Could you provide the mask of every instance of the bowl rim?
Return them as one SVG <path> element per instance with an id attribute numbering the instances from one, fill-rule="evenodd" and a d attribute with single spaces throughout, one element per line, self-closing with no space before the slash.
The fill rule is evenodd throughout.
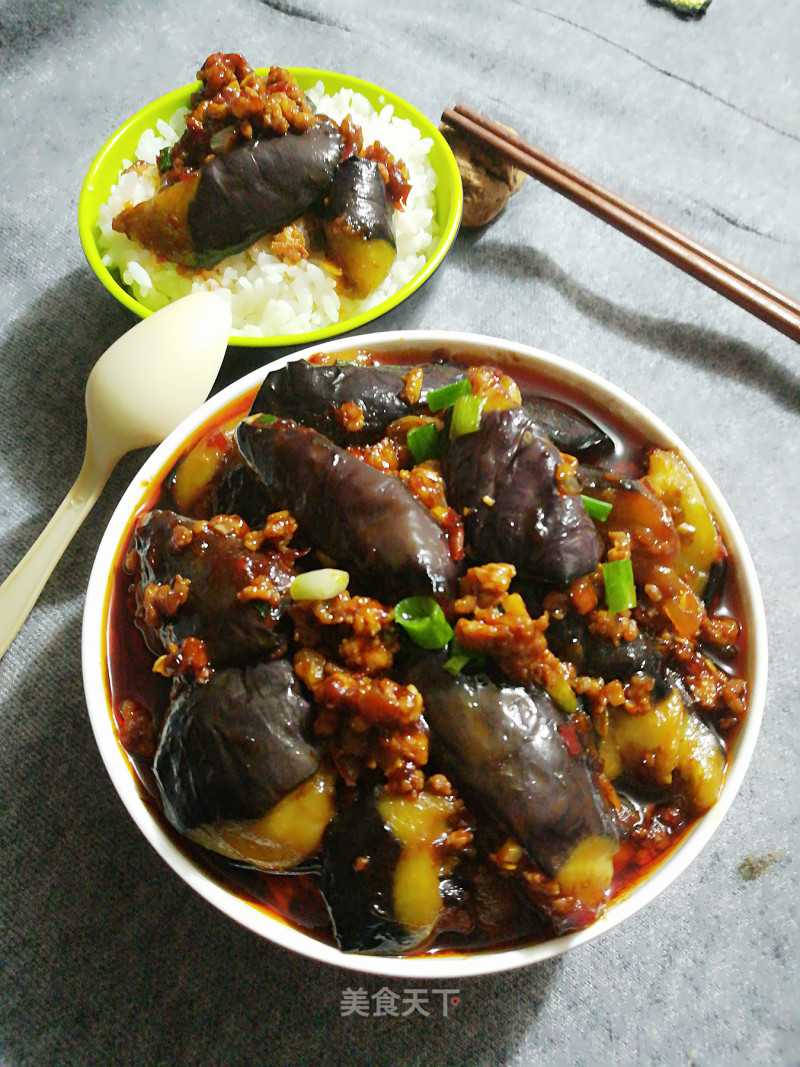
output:
<path id="1" fill-rule="evenodd" d="M 285 68 L 295 76 L 302 88 L 309 89 L 321 80 L 329 92 L 328 81 L 335 82 L 335 90 L 348 89 L 366 96 L 375 108 L 391 105 L 397 118 L 409 120 L 423 136 L 433 141 L 429 158 L 437 176 L 436 212 L 443 215 L 438 239 L 424 267 L 395 292 L 373 307 L 333 324 L 300 334 L 283 334 L 266 337 L 230 335 L 229 346 L 267 349 L 316 343 L 350 333 L 373 322 L 398 306 L 415 293 L 439 268 L 459 232 L 463 207 L 463 189 L 457 163 L 449 145 L 439 129 L 426 115 L 397 93 L 361 78 L 323 69 L 290 66 Z M 149 317 L 154 311 L 140 303 L 118 280 L 103 262 L 97 244 L 95 230 L 98 208 L 104 201 L 126 155 L 120 151 L 120 142 L 153 126 L 159 118 L 168 119 L 178 108 L 187 104 L 189 96 L 202 85 L 197 81 L 177 88 L 147 103 L 115 130 L 98 150 L 82 183 L 78 204 L 78 232 L 86 260 L 99 281 L 113 297 L 141 318 Z M 116 163 L 111 182 L 99 177 Z M 255 72 L 263 74 L 270 68 L 258 67 Z"/>
<path id="2" fill-rule="evenodd" d="M 321 962 L 372 975 L 432 980 L 461 978 L 507 971 L 553 958 L 593 940 L 631 917 L 673 883 L 702 851 L 726 815 L 742 783 L 755 748 L 765 701 L 767 677 L 767 626 L 757 574 L 742 533 L 724 497 L 694 453 L 664 422 L 629 394 L 597 374 L 553 354 L 531 346 L 476 333 L 430 330 L 397 330 L 337 339 L 293 352 L 248 373 L 215 395 L 185 420 L 145 461 L 113 512 L 97 552 L 88 585 L 82 627 L 82 664 L 86 700 L 93 732 L 105 767 L 126 809 L 147 840 L 174 871 L 202 897 L 239 924 L 279 946 Z M 258 386 L 267 373 L 317 352 L 336 352 L 369 347 L 378 352 L 400 347 L 411 354 L 441 346 L 505 356 L 507 365 L 524 367 L 572 387 L 647 434 L 654 444 L 677 448 L 695 476 L 724 534 L 727 549 L 736 560 L 746 637 L 745 652 L 750 708 L 733 746 L 721 796 L 658 867 L 611 904 L 605 914 L 589 928 L 529 946 L 508 949 L 399 958 L 346 954 L 299 931 L 224 887 L 181 852 L 140 795 L 135 776 L 118 741 L 113 726 L 104 656 L 109 578 L 131 518 L 144 499 L 150 485 L 190 435 L 219 410 Z"/>

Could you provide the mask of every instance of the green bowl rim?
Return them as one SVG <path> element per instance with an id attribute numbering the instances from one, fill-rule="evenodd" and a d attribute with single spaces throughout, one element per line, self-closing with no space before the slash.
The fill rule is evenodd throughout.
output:
<path id="1" fill-rule="evenodd" d="M 411 121 L 423 136 L 433 139 L 431 154 L 440 158 L 442 166 L 432 163 L 437 175 L 437 194 L 443 189 L 450 201 L 444 205 L 447 213 L 438 242 L 423 268 L 393 294 L 377 305 L 334 324 L 301 334 L 287 334 L 265 337 L 231 335 L 229 345 L 254 348 L 299 346 L 333 338 L 353 331 L 377 319 L 400 304 L 422 286 L 440 265 L 458 233 L 463 206 L 463 190 L 456 160 L 446 140 L 430 119 L 398 94 L 363 79 L 330 71 L 299 67 L 287 67 L 304 90 L 322 81 L 328 89 L 327 79 L 334 79 L 337 89 L 350 89 L 367 97 L 375 107 L 391 104 L 397 117 Z M 108 138 L 96 154 L 82 184 L 78 207 L 78 227 L 80 240 L 88 263 L 105 288 L 126 307 L 143 319 L 154 312 L 140 303 L 116 279 L 102 261 L 95 238 L 95 225 L 102 192 L 94 183 L 99 170 L 109 159 L 118 143 L 134 129 L 151 127 L 159 117 L 168 118 L 202 85 L 198 80 L 166 93 L 147 104 L 133 115 Z M 145 114 L 156 114 L 146 127 L 144 123 Z M 270 68 L 256 68 L 258 73 L 265 73 Z"/>

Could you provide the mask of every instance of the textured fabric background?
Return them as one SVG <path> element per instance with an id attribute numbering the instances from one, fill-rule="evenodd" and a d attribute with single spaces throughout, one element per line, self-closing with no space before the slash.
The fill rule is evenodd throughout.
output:
<path id="1" fill-rule="evenodd" d="M 626 388 L 670 424 L 698 455 L 727 497 L 751 547 L 768 612 L 771 656 L 768 701 L 755 759 L 730 813 L 702 855 L 672 887 L 630 921 L 563 959 L 493 978 L 464 980 L 446 1019 L 435 997 L 428 1017 L 342 1016 L 344 990 L 425 987 L 325 968 L 262 942 L 208 906 L 173 875 L 135 829 L 106 777 L 86 717 L 80 667 L 81 610 L 92 558 L 106 521 L 144 455 L 131 455 L 120 465 L 0 667 L 0 1059 L 3 1064 L 647 1064 L 798 1063 L 798 648 L 799 351 L 795 344 L 550 191 L 530 180 L 494 225 L 460 236 L 434 283 L 379 326 L 438 327 L 490 333 L 554 351 Z M 102 141 L 145 102 L 187 81 L 212 50 L 242 51 L 255 66 L 274 63 L 339 70 L 382 83 L 437 120 L 443 108 L 461 100 L 490 113 L 548 150 L 789 292 L 800 293 L 800 87 L 800 23 L 796 1 L 716 0 L 702 19 L 689 22 L 646 0 L 574 0 L 377 4 L 359 0 L 253 0 L 15 3 L 0 3 L 0 249 L 0 578 L 11 570 L 69 488 L 79 468 L 84 438 L 83 389 L 92 363 L 135 319 L 106 293 L 85 264 L 75 217 L 82 179 Z M 781 857 L 762 877 L 746 882 L 738 871 L 744 858 L 774 852 Z M 231 349 L 222 377 L 230 381 L 262 359 Z"/>

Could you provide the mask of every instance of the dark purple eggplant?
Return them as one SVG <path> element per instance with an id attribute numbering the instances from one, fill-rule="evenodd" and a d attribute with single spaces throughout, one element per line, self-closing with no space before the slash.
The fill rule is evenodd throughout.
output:
<path id="1" fill-rule="evenodd" d="M 362 444 L 377 441 L 391 422 L 410 414 L 417 414 L 426 410 L 425 400 L 429 392 L 465 376 L 465 368 L 455 363 L 434 363 L 424 366 L 419 402 L 411 404 L 400 395 L 406 387 L 402 377 L 413 370 L 414 366 L 361 366 L 351 363 L 340 363 L 321 366 L 298 360 L 268 374 L 252 405 L 252 412 L 266 412 L 293 420 L 318 431 L 339 444 Z M 347 431 L 335 417 L 336 410 L 346 403 L 357 403 L 364 414 L 364 427 L 358 432 Z"/>
<path id="2" fill-rule="evenodd" d="M 269 511 L 262 486 L 241 458 L 236 448 L 224 451 L 216 449 L 213 439 L 210 446 L 204 440 L 181 457 L 164 482 L 164 504 L 178 513 L 195 518 L 211 518 L 217 515 L 235 515 L 241 517 L 252 529 L 263 525 Z"/>
<path id="3" fill-rule="evenodd" d="M 321 890 L 327 906 L 338 946 L 344 951 L 380 955 L 396 955 L 409 952 L 430 939 L 446 905 L 452 904 L 457 890 L 449 876 L 451 863 L 439 846 L 450 828 L 451 802 L 423 792 L 415 800 L 377 790 L 368 793 L 343 806 L 326 831 L 322 845 Z M 413 840 L 407 839 L 413 826 Z"/>
<path id="4" fill-rule="evenodd" d="M 323 839 L 321 888 L 329 913 L 338 947 L 344 952 L 361 952 L 380 955 L 397 955 L 409 950 L 415 939 L 394 917 L 392 901 L 393 873 L 403 848 L 381 817 L 370 794 L 344 808 L 329 825 Z M 358 861 L 362 858 L 369 861 L 362 865 Z"/>
<path id="5" fill-rule="evenodd" d="M 415 684 L 423 696 L 426 720 L 431 731 L 434 757 L 442 761 L 456 786 L 478 799 L 484 809 L 516 837 L 532 859 L 549 875 L 554 877 L 581 843 L 590 838 L 618 839 L 617 822 L 597 787 L 588 756 L 579 745 L 572 723 L 560 713 L 546 691 L 533 683 L 527 686 L 496 685 L 485 675 L 453 675 L 444 670 L 441 656 L 419 656 L 409 667 L 405 681 Z"/>
<path id="6" fill-rule="evenodd" d="M 297 522 L 300 538 L 351 575 L 350 589 L 392 603 L 408 595 L 454 594 L 459 570 L 451 555 L 445 535 L 428 510 L 400 480 L 383 474 L 339 447 L 317 432 L 280 419 L 267 426 L 247 419 L 236 432 L 240 452 L 264 485 L 274 510 L 289 509 Z"/>
<path id="7" fill-rule="evenodd" d="M 240 539 L 220 531 L 211 523 L 196 525 L 196 521 L 170 511 L 153 510 L 137 522 L 132 544 L 140 562 L 136 598 L 136 622 L 152 652 L 158 656 L 191 635 L 202 638 L 211 664 L 216 667 L 241 663 L 259 657 L 283 655 L 287 646 L 287 636 L 278 625 L 289 602 L 288 592 L 294 573 L 286 558 L 274 551 L 252 552 L 245 549 Z M 190 582 L 186 599 L 171 616 L 159 614 L 155 622 L 147 617 L 145 601 L 147 587 L 153 583 L 171 584 L 178 575 Z M 237 594 L 257 579 L 266 579 L 274 589 L 274 600 L 240 600 Z M 176 538 L 176 527 L 192 532 Z"/>
<path id="8" fill-rule="evenodd" d="M 363 299 L 378 287 L 389 272 L 396 257 L 396 245 L 391 206 L 383 178 L 376 162 L 352 155 L 338 166 L 329 189 L 324 198 L 323 224 L 328 256 L 340 267 L 349 290 L 356 298 Z"/>
<path id="9" fill-rule="evenodd" d="M 268 501 L 263 486 L 243 460 L 237 459 L 226 468 L 219 480 L 215 482 L 204 502 L 208 514 L 213 516 L 220 514 L 240 516 L 253 529 L 262 526 L 269 513 Z"/>
<path id="10" fill-rule="evenodd" d="M 160 190 L 153 198 L 123 211 L 114 220 L 113 226 L 164 258 L 192 267 L 208 267 L 245 248 L 265 234 L 278 231 L 308 210 L 329 187 L 343 152 L 344 141 L 336 125 L 325 118 L 303 132 L 250 141 L 209 161 L 198 174 Z"/>
<path id="11" fill-rule="evenodd" d="M 496 561 L 513 563 L 521 577 L 564 586 L 580 576 L 594 571 L 602 555 L 602 542 L 580 496 L 561 492 L 555 477 L 562 456 L 522 409 L 494 410 L 484 414 L 476 431 L 446 441 L 443 458 L 444 478 L 450 504 L 463 514 L 467 556 L 475 564 Z"/>
<path id="12" fill-rule="evenodd" d="M 665 695 L 669 688 L 666 679 L 666 665 L 654 644 L 641 630 L 632 641 L 620 640 L 616 642 L 610 638 L 591 632 L 586 617 L 570 613 L 561 618 L 551 617 L 546 632 L 548 647 L 559 659 L 572 663 L 580 674 L 600 677 L 607 681 L 615 679 L 628 683 L 635 673 L 646 675 L 654 679 L 656 695 Z"/>
<path id="13" fill-rule="evenodd" d="M 317 770 L 321 757 L 321 743 L 313 737 L 314 709 L 305 697 L 289 662 L 275 659 L 242 668 L 230 668 L 216 672 L 207 684 L 181 687 L 171 703 L 154 760 L 153 768 L 167 819 L 181 832 L 221 820 L 258 818 Z"/>
<path id="14" fill-rule="evenodd" d="M 419 400 L 412 405 L 402 397 L 405 376 L 414 369 L 414 365 L 361 366 L 351 363 L 320 366 L 301 361 L 294 361 L 268 374 L 252 406 L 253 412 L 266 412 L 291 419 L 318 430 L 339 444 L 361 444 L 373 442 L 380 438 L 390 423 L 406 415 L 427 412 L 427 394 L 466 376 L 466 367 L 457 362 L 439 362 L 422 365 L 423 372 Z M 595 458 L 613 450 L 613 441 L 601 428 L 576 409 L 551 399 L 534 396 L 523 396 L 523 407 L 541 430 L 561 451 L 583 458 Z M 356 432 L 346 430 L 335 417 L 336 410 L 346 402 L 359 404 L 364 416 L 364 427 Z"/>
<path id="15" fill-rule="evenodd" d="M 533 421 L 561 452 L 574 456 L 584 461 L 595 461 L 612 453 L 615 447 L 613 439 L 598 425 L 586 415 L 574 407 L 559 401 L 522 392 L 522 407 Z"/>

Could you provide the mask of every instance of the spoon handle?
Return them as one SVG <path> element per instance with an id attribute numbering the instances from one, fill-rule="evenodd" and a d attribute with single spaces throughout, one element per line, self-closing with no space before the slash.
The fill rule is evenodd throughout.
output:
<path id="1" fill-rule="evenodd" d="M 48 524 L 20 562 L 0 587 L 0 658 L 4 655 L 27 617 L 58 561 L 97 499 L 114 465 L 97 457 L 88 441 L 86 455 L 78 478 Z"/>

